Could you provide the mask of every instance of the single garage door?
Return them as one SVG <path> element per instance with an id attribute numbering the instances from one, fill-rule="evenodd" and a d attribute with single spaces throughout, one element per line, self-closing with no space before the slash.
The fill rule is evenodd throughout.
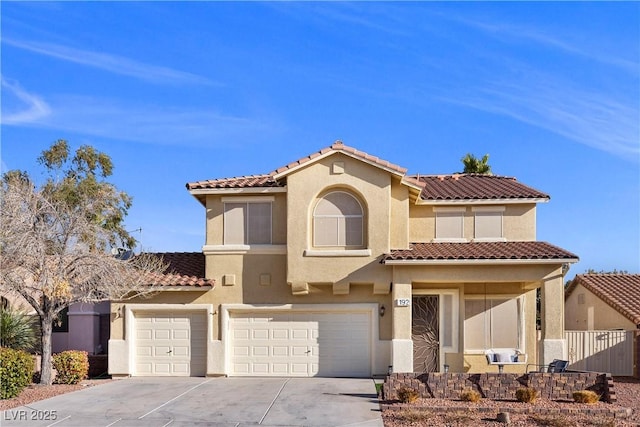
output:
<path id="1" fill-rule="evenodd" d="M 203 312 L 142 312 L 135 313 L 135 375 L 142 376 L 204 376 L 206 372 L 206 332 L 207 328 L 206 317 Z"/>
<path id="2" fill-rule="evenodd" d="M 368 377 L 371 373 L 371 330 L 369 313 L 345 312 L 282 312 L 254 313 L 230 313 L 231 359 L 231 375 L 240 376 L 287 376 Z"/>

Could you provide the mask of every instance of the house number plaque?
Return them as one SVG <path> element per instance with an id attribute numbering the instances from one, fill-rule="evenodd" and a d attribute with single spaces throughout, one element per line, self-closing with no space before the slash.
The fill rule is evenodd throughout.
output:
<path id="1" fill-rule="evenodd" d="M 411 304 L 411 300 L 408 298 L 400 298 L 395 300 L 395 305 L 398 307 L 409 307 Z"/>

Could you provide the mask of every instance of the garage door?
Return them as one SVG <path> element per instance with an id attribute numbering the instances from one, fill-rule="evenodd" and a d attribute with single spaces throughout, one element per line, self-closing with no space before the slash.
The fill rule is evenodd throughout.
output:
<path id="1" fill-rule="evenodd" d="M 206 317 L 203 313 L 183 312 L 137 312 L 135 316 L 135 375 L 142 376 L 204 376 L 206 372 Z"/>
<path id="2" fill-rule="evenodd" d="M 271 313 L 232 313 L 230 318 L 231 356 L 231 375 L 240 376 L 287 376 L 368 377 L 371 373 L 370 317 L 368 313 L 326 313 L 275 312 Z"/>

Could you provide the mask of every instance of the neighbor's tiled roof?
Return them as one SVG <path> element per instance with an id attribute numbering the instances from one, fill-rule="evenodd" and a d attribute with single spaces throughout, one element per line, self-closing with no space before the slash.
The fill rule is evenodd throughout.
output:
<path id="1" fill-rule="evenodd" d="M 577 275 L 565 291 L 565 300 L 579 284 L 583 286 L 630 320 L 636 325 L 640 324 L 640 274 L 591 273 L 589 274 Z"/>
<path id="2" fill-rule="evenodd" d="M 337 141 L 329 147 L 323 149 L 310 155 L 288 164 L 271 172 L 271 175 L 279 175 L 304 164 L 318 157 L 326 154 L 330 152 L 342 152 L 365 161 L 371 162 L 378 165 L 402 174 L 406 173 L 407 169 L 394 164 L 367 153 L 345 145 L 341 141 Z"/>
<path id="3" fill-rule="evenodd" d="M 167 253 L 156 253 L 150 254 L 161 258 L 167 266 L 165 273 L 154 279 L 152 284 L 156 286 L 183 287 L 213 287 L 216 282 L 212 279 L 205 279 L 205 257 L 203 253 L 199 252 L 169 252 Z"/>
<path id="4" fill-rule="evenodd" d="M 479 242 L 457 243 L 411 243 L 409 249 L 394 250 L 383 256 L 382 263 L 403 260 L 421 261 L 478 260 L 558 260 L 579 259 L 575 254 L 545 242 L 535 241 L 525 241 L 521 242 Z"/>
<path id="5" fill-rule="evenodd" d="M 230 188 L 240 188 L 263 187 L 282 187 L 285 185 L 276 181 L 272 175 L 253 175 L 251 176 L 245 176 L 229 178 L 225 178 L 201 181 L 191 183 L 187 183 L 187 189 L 191 190 L 198 189 Z"/>
<path id="6" fill-rule="evenodd" d="M 410 176 L 424 184 L 420 199 L 427 200 L 439 200 L 498 199 L 537 199 L 541 198 L 548 199 L 548 195 L 518 182 L 515 178 L 502 176 L 479 174 L 455 174 L 451 175 L 444 175 Z"/>

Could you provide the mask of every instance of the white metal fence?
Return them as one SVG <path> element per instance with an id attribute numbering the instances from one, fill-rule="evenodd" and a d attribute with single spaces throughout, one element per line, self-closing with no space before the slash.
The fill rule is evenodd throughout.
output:
<path id="1" fill-rule="evenodd" d="M 573 370 L 595 371 L 610 373 L 614 376 L 632 376 L 634 372 L 634 347 L 636 331 L 564 331 L 567 342 L 569 365 L 568 369 Z"/>

